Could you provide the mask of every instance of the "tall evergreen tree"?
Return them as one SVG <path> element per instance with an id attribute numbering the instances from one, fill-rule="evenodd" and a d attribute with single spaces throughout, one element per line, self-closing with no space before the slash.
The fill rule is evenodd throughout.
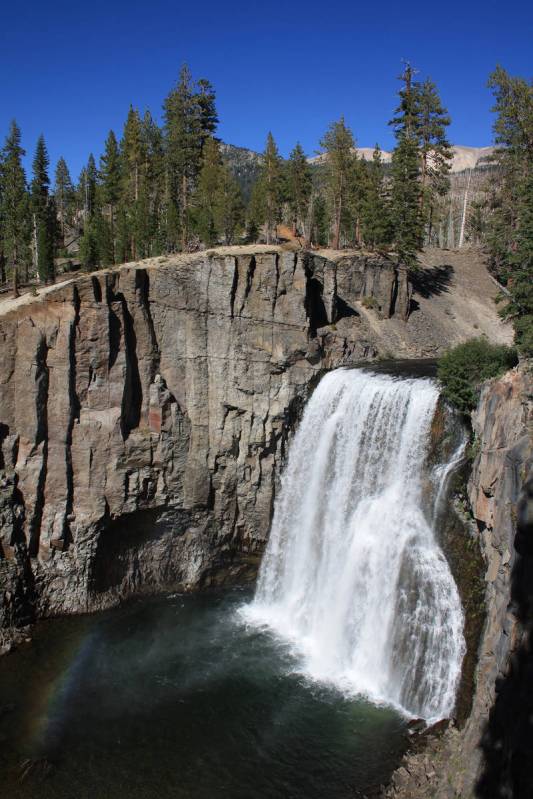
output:
<path id="1" fill-rule="evenodd" d="M 366 183 L 364 196 L 362 202 L 361 216 L 362 236 L 364 243 L 372 249 L 389 245 L 391 236 L 390 218 L 384 168 L 381 151 L 376 143 L 371 163 L 366 164 Z"/>
<path id="2" fill-rule="evenodd" d="M 499 65 L 489 78 L 489 86 L 493 91 L 496 101 L 493 110 L 497 114 L 494 126 L 495 140 L 498 147 L 496 156 L 501 172 L 501 184 L 496 194 L 488 239 L 492 268 L 501 282 L 507 285 L 511 298 L 501 313 L 513 321 L 518 346 L 524 355 L 533 356 L 533 82 L 511 76 Z"/>
<path id="3" fill-rule="evenodd" d="M 229 170 L 222 160 L 218 143 L 215 139 L 211 138 L 206 140 L 204 148 L 203 163 L 199 177 L 197 194 L 195 200 L 196 210 L 196 228 L 202 242 L 208 246 L 215 245 L 221 237 L 227 245 L 232 243 L 236 233 L 243 220 L 243 205 L 240 190 Z"/>
<path id="4" fill-rule="evenodd" d="M 203 164 L 199 175 L 197 197 L 196 222 L 197 230 L 202 242 L 208 246 L 214 246 L 218 241 L 220 231 L 217 224 L 217 196 L 221 179 L 222 163 L 218 143 L 212 138 L 207 140 L 204 150 Z"/>
<path id="5" fill-rule="evenodd" d="M 54 185 L 54 192 L 55 204 L 58 218 L 61 246 L 65 246 L 66 228 L 72 225 L 72 220 L 74 204 L 74 189 L 68 167 L 64 158 L 60 157 L 56 165 Z"/>
<path id="6" fill-rule="evenodd" d="M 90 153 L 87 164 L 86 171 L 85 194 L 85 200 L 86 212 L 89 217 L 92 217 L 96 210 L 97 206 L 98 173 L 94 157 L 92 153 Z"/>
<path id="7" fill-rule="evenodd" d="M 110 226 L 102 211 L 102 188 L 100 184 L 100 176 L 96 166 L 94 156 L 90 154 L 87 165 L 82 171 L 80 177 L 79 194 L 81 198 L 83 222 L 83 231 L 80 241 L 80 256 L 83 266 L 88 270 L 113 263 L 113 250 L 110 232 Z"/>
<path id="8" fill-rule="evenodd" d="M 121 195 L 121 171 L 119 146 L 114 133 L 111 129 L 105 143 L 104 152 L 100 159 L 99 175 L 100 179 L 102 203 L 106 209 L 109 227 L 111 263 L 116 263 L 116 237 L 115 233 L 117 208 Z"/>
<path id="9" fill-rule="evenodd" d="M 326 178 L 326 193 L 333 227 L 332 232 L 331 246 L 335 249 L 340 249 L 341 225 L 349 203 L 350 182 L 353 175 L 353 168 L 355 157 L 355 140 L 352 132 L 345 122 L 343 116 L 339 121 L 332 123 L 320 143 L 321 148 L 326 156 L 325 164 Z"/>
<path id="10" fill-rule="evenodd" d="M 312 196 L 312 213 L 310 214 L 311 224 L 310 226 L 311 230 L 310 237 L 312 242 L 319 246 L 326 246 L 328 243 L 330 226 L 328 216 L 326 203 L 322 194 L 317 193 Z"/>
<path id="11" fill-rule="evenodd" d="M 217 192 L 216 218 L 217 222 L 217 226 L 223 237 L 224 242 L 227 246 L 233 244 L 238 233 L 243 230 L 244 222 L 244 204 L 240 187 L 227 165 L 223 164 L 220 177 L 220 181 Z"/>
<path id="12" fill-rule="evenodd" d="M 419 94 L 414 82 L 414 70 L 408 63 L 400 77 L 403 85 L 399 92 L 400 102 L 393 118 L 390 123 L 393 127 L 397 142 L 392 158 L 391 217 L 395 245 L 400 259 L 411 268 L 417 265 L 417 254 L 423 244 L 423 223 L 421 211 L 421 186 L 419 178 L 421 155 L 419 145 Z"/>
<path id="13" fill-rule="evenodd" d="M 281 211 L 283 195 L 283 183 L 282 162 L 274 139 L 270 131 L 267 138 L 263 159 L 259 176 L 253 190 L 251 199 L 252 213 L 257 223 L 265 226 L 266 238 L 266 243 L 271 245 L 276 233 L 276 227 L 281 219 Z"/>
<path id="14" fill-rule="evenodd" d="M 17 123 L 13 120 L 3 149 L 2 168 L 2 186 L 0 212 L 0 216 L 2 223 L 0 230 L 1 247 L 7 266 L 7 276 L 12 278 L 14 295 L 18 297 L 18 282 L 21 272 L 27 280 L 28 274 L 30 227 L 29 200 L 25 175 L 22 163 L 22 159 L 25 153 L 21 145 L 21 134 Z"/>
<path id="15" fill-rule="evenodd" d="M 41 134 L 38 139 L 33 164 L 33 178 L 31 184 L 31 197 L 33 232 L 33 241 L 35 264 L 40 280 L 46 283 L 52 281 L 54 277 L 55 221 L 54 208 L 50 202 L 49 191 L 50 182 L 48 174 L 49 160 L 44 138 Z"/>
<path id="16" fill-rule="evenodd" d="M 428 228 L 428 237 L 431 238 L 431 232 L 433 213 L 437 198 L 446 194 L 449 189 L 449 180 L 448 176 L 453 155 L 450 144 L 447 138 L 446 130 L 451 121 L 447 111 L 442 104 L 436 86 L 429 79 L 414 87 L 417 94 L 417 126 L 421 158 L 420 191 L 421 217 Z"/>
<path id="17" fill-rule="evenodd" d="M 179 241 L 182 249 L 186 249 L 189 241 L 191 213 L 191 196 L 194 192 L 201 167 L 202 151 L 204 142 L 215 130 L 217 121 L 214 92 L 208 81 L 202 80 L 195 84 L 189 69 L 185 64 L 181 70 L 177 86 L 169 93 L 164 103 L 166 166 L 167 235 L 169 249 L 176 249 Z"/>
<path id="18" fill-rule="evenodd" d="M 301 228 L 305 240 L 309 239 L 310 233 L 307 229 L 309 206 L 312 190 L 312 179 L 311 170 L 301 144 L 297 143 L 290 154 L 287 166 L 286 193 L 294 236 Z"/>
<path id="19" fill-rule="evenodd" d="M 216 130 L 219 121 L 216 109 L 216 95 L 213 87 L 209 81 L 203 78 L 198 80 L 197 84 L 196 101 L 198 105 L 201 142 L 202 148 L 208 138 L 212 136 Z"/>
<path id="20" fill-rule="evenodd" d="M 149 254 L 154 255 L 163 252 L 165 248 L 164 219 L 165 171 L 164 145 L 162 131 L 153 119 L 151 115 L 147 110 L 142 121 L 142 135 L 145 147 L 146 159 L 146 192 L 148 204 L 147 218 L 149 233 Z"/>
<path id="21" fill-rule="evenodd" d="M 353 156 L 351 169 L 349 173 L 348 190 L 348 202 L 345 203 L 341 221 L 345 234 L 346 240 L 359 247 L 363 244 L 363 220 L 367 199 L 369 178 L 367 164 L 363 159 L 358 157 L 355 151 Z"/>
<path id="22" fill-rule="evenodd" d="M 128 253 L 127 257 L 135 259 L 141 254 L 139 244 L 145 239 L 146 189 L 145 185 L 147 152 L 142 130 L 141 120 L 137 110 L 130 106 L 121 143 L 122 183 L 121 202 L 128 232 L 126 249 Z"/>

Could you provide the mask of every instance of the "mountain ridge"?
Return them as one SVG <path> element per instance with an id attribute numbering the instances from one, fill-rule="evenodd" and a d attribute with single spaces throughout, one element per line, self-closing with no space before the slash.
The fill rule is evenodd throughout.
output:
<path id="1" fill-rule="evenodd" d="M 451 168 L 451 173 L 458 173 L 469 169 L 473 169 L 487 165 L 488 159 L 496 152 L 496 147 L 491 145 L 476 147 L 465 145 L 452 145 L 453 157 Z M 222 143 L 221 148 L 223 155 L 231 162 L 237 160 L 241 162 L 243 167 L 249 167 L 261 164 L 262 154 L 245 147 L 230 144 Z M 365 160 L 371 160 L 374 148 L 370 147 L 356 147 L 356 153 Z M 322 153 L 307 159 L 310 164 L 319 164 L 326 158 Z M 390 162 L 392 155 L 392 151 L 381 150 L 384 163 Z"/>

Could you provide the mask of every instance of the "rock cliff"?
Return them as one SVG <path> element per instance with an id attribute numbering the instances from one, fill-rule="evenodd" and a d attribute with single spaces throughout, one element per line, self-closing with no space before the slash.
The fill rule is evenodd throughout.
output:
<path id="1" fill-rule="evenodd" d="M 385 258 L 350 255 L 332 259 L 318 254 L 285 252 L 277 248 L 236 248 L 128 265 L 68 282 L 35 299 L 27 296 L 0 315 L 0 431 L 2 483 L 0 487 L 0 622 L 5 625 L 23 624 L 35 617 L 99 608 L 132 593 L 178 585 L 187 588 L 245 571 L 262 548 L 269 526 L 279 467 L 295 417 L 314 379 L 323 369 L 375 357 L 377 349 L 358 327 L 357 300 L 370 296 L 377 316 L 407 316 L 411 290 L 404 270 Z"/>
<path id="2" fill-rule="evenodd" d="M 533 737 L 530 681 L 533 671 L 531 627 L 533 555 L 533 513 L 531 471 L 533 459 L 532 423 L 533 417 L 533 381 L 531 371 L 525 365 L 485 385 L 472 418 L 475 455 L 468 484 L 468 494 L 475 546 L 479 544 L 485 565 L 484 624 L 480 638 L 471 710 L 462 728 L 453 727 L 443 734 L 442 730 L 419 741 L 393 778 L 393 784 L 384 795 L 398 799 L 457 799 L 493 799 L 497 796 L 531 796 L 533 781 L 529 762 Z"/>
<path id="3" fill-rule="evenodd" d="M 451 322 L 446 327 L 448 284 L 435 300 L 419 289 L 415 312 L 406 326 L 413 291 L 404 270 L 387 258 L 351 253 L 295 253 L 276 248 L 228 248 L 194 255 L 163 258 L 88 275 L 0 306 L 0 646 L 4 629 L 23 628 L 38 617 L 101 608 L 131 594 L 173 587 L 190 588 L 254 572 L 269 528 L 278 477 L 286 445 L 307 396 L 324 370 L 376 358 L 392 342 L 394 354 L 424 354 L 430 327 L 445 331 L 438 346 L 454 341 Z M 481 787 L 494 785 L 487 766 L 493 748 L 505 767 L 511 769 L 501 752 L 512 752 L 509 718 L 497 713 L 496 686 L 509 681 L 510 664 L 529 646 L 524 607 L 532 607 L 526 586 L 528 544 L 514 548 L 518 498 L 530 466 L 531 377 L 523 368 L 487 385 L 473 419 L 477 451 L 468 488 L 473 533 L 486 561 L 485 624 L 481 638 L 471 713 L 462 729 L 448 729 L 443 738 L 432 739 L 396 773 L 390 796 L 472 796 L 477 779 Z M 467 291 L 452 308 L 470 307 Z M 532 668 L 528 659 L 520 674 Z"/>

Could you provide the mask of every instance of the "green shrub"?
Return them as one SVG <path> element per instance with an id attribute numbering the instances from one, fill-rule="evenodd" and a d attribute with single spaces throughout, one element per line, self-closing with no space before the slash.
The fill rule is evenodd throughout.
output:
<path id="1" fill-rule="evenodd" d="M 477 404 L 479 397 L 481 383 L 485 380 L 496 377 L 516 365 L 517 361 L 516 351 L 504 345 L 494 345 L 481 338 L 477 338 L 456 346 L 444 354 L 439 360 L 437 376 L 442 388 L 443 396 L 454 405 L 463 413 L 467 415 Z"/>
<path id="2" fill-rule="evenodd" d="M 365 309 L 375 309 L 379 306 L 376 300 L 373 296 L 364 296 L 361 301 L 361 303 Z"/>

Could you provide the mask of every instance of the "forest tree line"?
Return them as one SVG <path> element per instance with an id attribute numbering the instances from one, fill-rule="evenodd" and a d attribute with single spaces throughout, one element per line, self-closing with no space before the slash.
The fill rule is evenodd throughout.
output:
<path id="1" fill-rule="evenodd" d="M 53 282 L 59 258 L 77 250 L 82 266 L 89 270 L 142 258 L 224 244 L 263 241 L 274 244 L 280 224 L 288 227 L 304 246 L 355 247 L 393 252 L 408 266 L 416 269 L 417 255 L 443 220 L 452 154 L 446 131 L 451 121 L 432 80 L 420 80 L 408 63 L 402 71 L 398 105 L 390 122 L 396 141 L 390 166 L 385 166 L 377 144 L 371 162 L 357 156 L 355 136 L 343 118 L 331 124 L 321 139 L 319 156 L 312 165 L 297 142 L 287 160 L 281 158 L 272 133 L 268 134 L 257 177 L 246 204 L 238 181 L 224 158 L 216 134 L 218 122 L 215 92 L 208 79 L 195 80 L 185 65 L 176 84 L 163 102 L 163 125 L 131 106 L 119 139 L 111 129 L 98 162 L 91 153 L 76 182 L 72 180 L 65 158 L 58 159 L 52 178 L 44 136 L 38 138 L 29 182 L 24 171 L 21 131 L 13 120 L 0 156 L 0 282 L 25 283 L 35 278 L 44 283 Z M 530 331 L 533 301 L 531 296 L 532 198 L 532 84 L 523 79 L 512 78 L 499 66 L 488 81 L 495 95 L 498 183 L 485 197 L 483 243 L 489 250 L 493 271 L 513 295 L 505 313 L 530 320 L 520 324 Z M 479 202 L 471 211 L 480 215 Z"/>

